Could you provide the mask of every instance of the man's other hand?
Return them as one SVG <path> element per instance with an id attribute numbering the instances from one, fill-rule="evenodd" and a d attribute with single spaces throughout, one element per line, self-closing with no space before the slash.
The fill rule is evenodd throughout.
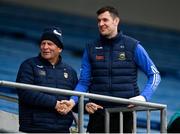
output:
<path id="1" fill-rule="evenodd" d="M 94 103 L 90 102 L 88 103 L 87 103 L 85 107 L 86 111 L 90 114 L 92 114 L 99 109 L 103 109 L 103 107 Z"/>

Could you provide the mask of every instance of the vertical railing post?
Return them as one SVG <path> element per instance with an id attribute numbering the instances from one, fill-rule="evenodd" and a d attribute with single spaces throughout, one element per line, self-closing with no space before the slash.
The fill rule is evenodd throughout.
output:
<path id="1" fill-rule="evenodd" d="M 105 133 L 109 133 L 110 131 L 110 117 L 109 112 L 106 108 L 105 113 Z"/>
<path id="2" fill-rule="evenodd" d="M 133 111 L 133 133 L 136 133 L 137 129 L 137 115 L 136 111 Z"/>
<path id="3" fill-rule="evenodd" d="M 147 133 L 149 134 L 150 132 L 151 125 L 150 122 L 150 110 L 147 110 Z"/>
<path id="4" fill-rule="evenodd" d="M 82 94 L 79 98 L 78 112 L 79 114 L 78 113 L 79 120 L 78 127 L 79 133 L 84 133 L 84 97 Z"/>
<path id="5" fill-rule="evenodd" d="M 166 113 L 166 108 L 163 109 L 161 109 L 160 112 L 161 116 L 160 114 L 161 118 L 160 116 L 161 124 L 161 129 L 160 127 L 161 131 L 160 129 L 161 133 L 166 133 L 167 131 L 167 120 L 166 116 L 167 118 Z"/>
<path id="6" fill-rule="evenodd" d="M 118 113 L 120 114 L 120 133 L 123 133 L 123 112 Z"/>

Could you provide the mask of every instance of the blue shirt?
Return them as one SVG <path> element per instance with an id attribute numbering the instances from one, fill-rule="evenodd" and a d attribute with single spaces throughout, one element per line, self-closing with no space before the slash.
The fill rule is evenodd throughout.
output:
<path id="1" fill-rule="evenodd" d="M 138 44 L 135 50 L 135 56 L 134 58 L 135 62 L 139 68 L 141 70 L 145 73 L 148 79 L 146 84 L 140 95 L 144 96 L 147 101 L 149 101 L 150 100 L 153 93 L 159 84 L 161 80 L 159 72 L 152 61 L 144 48 L 139 44 Z M 91 74 L 91 65 L 89 59 L 88 52 L 87 54 L 87 49 L 85 49 L 83 56 L 81 68 L 80 72 L 80 76 L 79 81 L 74 91 L 87 92 L 90 84 Z M 75 102 L 76 104 L 78 101 L 78 97 L 76 96 L 72 96 L 71 99 L 73 99 Z"/>

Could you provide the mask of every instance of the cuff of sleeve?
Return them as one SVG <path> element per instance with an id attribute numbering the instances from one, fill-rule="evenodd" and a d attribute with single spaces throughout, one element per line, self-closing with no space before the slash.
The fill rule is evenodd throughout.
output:
<path id="1" fill-rule="evenodd" d="M 145 98 L 146 101 L 150 100 L 143 94 L 139 95 L 142 96 Z"/>
<path id="2" fill-rule="evenodd" d="M 78 96 L 71 96 L 73 97 L 69 98 L 73 100 L 76 105 L 78 101 Z"/>

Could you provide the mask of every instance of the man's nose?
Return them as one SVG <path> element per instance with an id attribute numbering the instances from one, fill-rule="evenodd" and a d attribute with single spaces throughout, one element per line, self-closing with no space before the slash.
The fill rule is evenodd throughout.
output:
<path id="1" fill-rule="evenodd" d="M 48 43 L 44 43 L 43 46 L 44 49 L 47 49 L 48 47 Z"/>
<path id="2" fill-rule="evenodd" d="M 103 26 L 104 24 L 104 22 L 103 21 L 99 21 L 99 26 Z"/>

